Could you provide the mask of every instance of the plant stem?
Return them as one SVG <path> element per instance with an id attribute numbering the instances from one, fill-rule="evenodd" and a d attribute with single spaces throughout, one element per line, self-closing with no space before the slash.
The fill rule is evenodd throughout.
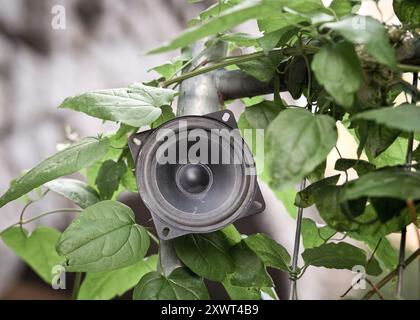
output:
<path id="1" fill-rule="evenodd" d="M 226 67 L 230 65 L 242 63 L 253 60 L 257 58 L 269 55 L 281 55 L 290 56 L 301 55 L 303 52 L 307 54 L 313 54 L 319 51 L 318 47 L 307 45 L 305 45 L 300 48 L 296 48 L 292 47 L 288 48 L 280 48 L 274 49 L 267 53 L 263 51 L 258 51 L 253 53 L 235 56 L 229 56 L 218 60 L 219 62 L 213 64 L 207 67 L 199 68 L 168 80 L 162 82 L 161 87 L 165 88 L 173 84 L 178 83 L 190 78 L 212 71 Z M 396 65 L 400 71 L 405 72 L 420 72 L 420 66 L 401 64 Z"/>
<path id="2" fill-rule="evenodd" d="M 401 231 L 401 236 L 399 252 L 399 262 L 397 270 L 397 280 L 396 293 L 398 298 L 400 299 L 401 297 L 402 286 L 403 278 L 403 274 L 405 267 L 405 262 L 404 264 L 405 256 L 406 236 L 407 231 L 405 226 Z"/>
<path id="3" fill-rule="evenodd" d="M 151 232 L 147 230 L 147 232 L 150 238 L 158 245 L 159 245 L 159 239 Z"/>
<path id="4" fill-rule="evenodd" d="M 81 272 L 77 272 L 75 275 L 75 277 L 73 285 L 72 296 L 72 300 L 77 300 L 78 295 L 80 288 L 82 278 L 82 274 Z"/>
<path id="5" fill-rule="evenodd" d="M 399 71 L 406 72 L 413 72 L 415 73 L 420 72 L 420 66 L 414 65 L 398 64 L 397 67 L 401 70 Z"/>
<path id="6" fill-rule="evenodd" d="M 20 225 L 24 225 L 39 219 L 45 216 L 56 213 L 65 212 L 79 212 L 83 211 L 81 209 L 73 208 L 60 208 L 62 209 L 57 209 L 50 211 L 45 212 L 36 216 L 25 221 L 19 221 L 13 224 L 0 232 L 0 236 L 6 231 L 15 226 Z"/>
<path id="7" fill-rule="evenodd" d="M 398 272 L 398 269 L 394 270 L 388 274 L 381 280 L 376 284 L 376 288 L 379 290 L 396 276 Z M 417 249 L 415 252 L 404 261 L 404 265 L 406 266 L 408 265 L 412 262 L 419 256 L 420 256 L 420 249 Z M 376 292 L 377 291 L 373 289 L 366 293 L 362 298 L 362 300 L 367 300 L 371 298 Z"/>
<path id="8" fill-rule="evenodd" d="M 224 59 L 221 59 L 216 63 L 207 67 L 197 69 L 161 83 L 161 86 L 165 88 L 171 85 L 199 75 L 231 65 L 236 64 L 242 63 L 253 60 L 257 58 L 262 57 L 268 55 L 263 51 L 258 51 L 253 53 L 236 56 L 225 57 Z M 316 53 L 319 49 L 313 46 L 303 46 L 302 49 L 299 48 L 292 48 L 274 49 L 267 54 L 270 55 L 284 55 L 288 56 L 299 55 L 301 54 L 303 49 L 305 53 Z"/>

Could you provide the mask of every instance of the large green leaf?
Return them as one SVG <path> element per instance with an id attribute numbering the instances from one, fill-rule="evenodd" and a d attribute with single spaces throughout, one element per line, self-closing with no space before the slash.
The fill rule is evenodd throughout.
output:
<path id="1" fill-rule="evenodd" d="M 88 207 L 100 201 L 99 196 L 95 189 L 94 189 L 85 183 L 81 181 L 73 179 L 61 178 L 48 182 L 45 186 L 50 190 L 68 199 L 83 209 Z"/>
<path id="2" fill-rule="evenodd" d="M 53 180 L 59 177 L 76 172 L 83 168 L 93 164 L 97 160 L 103 157 L 107 151 L 109 146 L 109 139 L 86 138 L 73 144 L 45 160 L 16 180 L 12 181 L 10 187 L 0 199 L 0 208 L 9 202 L 14 200 L 49 181 Z"/>
<path id="3" fill-rule="evenodd" d="M 352 117 L 352 120 L 361 120 L 373 121 L 391 128 L 397 129 L 405 131 L 411 131 L 420 132 L 420 107 L 413 105 L 408 104 L 404 104 L 404 105 L 393 108 L 392 107 L 382 108 L 367 111 L 359 113 Z"/>
<path id="4" fill-rule="evenodd" d="M 393 7 L 396 14 L 399 19 L 403 24 L 418 25 L 420 24 L 420 5 L 418 0 L 394 0 L 393 3 Z"/>
<path id="5" fill-rule="evenodd" d="M 136 300 L 207 300 L 209 297 L 205 284 L 201 278 L 193 274 L 187 268 L 176 268 L 167 278 L 157 272 L 151 272 L 145 275 L 136 286 L 133 293 L 133 299 Z"/>
<path id="6" fill-rule="evenodd" d="M 273 101 L 266 101 L 247 107 L 244 112 L 246 118 L 248 122 L 253 128 L 258 129 L 266 129 L 271 122 L 278 114 L 281 110 L 276 106 Z"/>
<path id="7" fill-rule="evenodd" d="M 337 140 L 337 132 L 333 118 L 323 115 L 312 115 L 309 111 L 295 108 L 286 110 L 280 113 L 269 126 L 267 132 L 267 147 L 266 164 L 271 180 L 270 185 L 276 189 L 280 189 L 292 186 L 314 170 L 317 166 L 325 160 L 328 154 L 335 145 Z"/>
<path id="8" fill-rule="evenodd" d="M 335 176 L 328 177 L 320 180 L 313 183 L 303 190 L 299 191 L 296 195 L 295 202 L 295 206 L 305 208 L 312 206 L 315 202 L 315 195 L 322 193 L 323 188 L 328 185 L 336 185 L 341 175 L 333 175 Z"/>
<path id="9" fill-rule="evenodd" d="M 83 300 L 107 300 L 122 295 L 127 291 L 136 286 L 136 285 L 144 275 L 155 270 L 157 265 L 157 255 L 153 255 L 148 257 L 137 263 L 127 267 L 111 271 L 105 272 L 87 273 L 87 274 L 79 290 L 78 299 Z"/>
<path id="10" fill-rule="evenodd" d="M 352 16 L 339 21 L 324 24 L 323 27 L 337 31 L 347 40 L 355 44 L 359 44 L 363 45 L 365 50 L 379 62 L 387 65 L 391 67 L 396 67 L 396 57 L 394 49 L 391 47 L 386 29 L 380 22 L 369 16 Z"/>
<path id="11" fill-rule="evenodd" d="M 398 198 L 403 200 L 408 199 L 420 199 L 420 173 L 416 172 L 412 172 L 402 169 L 386 169 L 382 170 L 374 171 L 348 183 L 344 190 L 342 201 L 357 199 L 363 197 L 383 197 Z"/>
<path id="12" fill-rule="evenodd" d="M 272 287 L 272 281 L 266 270 L 263 262 L 254 251 L 251 250 L 246 243 L 242 241 L 231 248 L 230 253 L 233 258 L 235 266 L 235 271 L 229 278 L 231 284 L 235 286 L 246 287 L 255 287 L 259 288 L 264 287 Z"/>
<path id="13" fill-rule="evenodd" d="M 121 122 L 134 127 L 139 127 L 147 125 L 158 119 L 162 111 L 159 107 L 170 104 L 175 96 L 176 92 L 172 90 L 148 86 L 141 84 L 134 84 L 127 88 L 123 88 L 93 91 L 69 98 L 67 98 L 59 107 L 83 112 L 91 116 L 106 120 Z"/>
<path id="14" fill-rule="evenodd" d="M 281 201 L 288 214 L 293 218 L 296 219 L 298 209 L 294 204 L 296 196 L 296 191 L 294 187 L 290 187 L 282 190 L 276 190 L 275 193 L 276 197 Z"/>
<path id="15" fill-rule="evenodd" d="M 334 243 L 323 244 L 320 246 L 313 248 L 306 249 L 302 254 L 302 258 L 304 259 L 306 265 L 336 269 L 346 269 L 351 270 L 356 266 L 367 266 L 367 258 L 364 251 L 354 246 L 344 242 Z M 378 275 L 383 271 L 378 267 L 376 268 L 367 268 L 367 273 L 374 275 Z"/>
<path id="16" fill-rule="evenodd" d="M 273 13 L 271 4 L 274 2 L 265 0 L 246 0 L 224 11 L 219 15 L 203 23 L 186 30 L 173 40 L 156 49 L 153 50 L 149 53 L 158 53 L 185 47 L 203 38 L 223 32 L 250 19 L 264 18 Z"/>
<path id="17" fill-rule="evenodd" d="M 66 257 L 67 261 L 67 270 L 81 272 L 95 272 L 108 271 L 131 265 L 140 261 L 144 256 L 149 246 L 149 238 L 146 230 L 142 227 L 135 224 L 134 215 L 131 209 L 120 202 L 112 201 L 102 201 L 86 209 L 76 217 L 67 229 L 63 232 L 57 245 L 57 252 L 61 255 Z"/>
<path id="18" fill-rule="evenodd" d="M 319 83 L 324 86 L 326 90 L 336 101 L 336 102 L 344 107 L 349 108 L 353 105 L 355 95 L 363 82 L 363 75 L 360 62 L 353 45 L 347 42 L 343 42 L 336 44 L 328 44 L 322 48 L 319 52 L 315 54 L 311 67 Z"/>
<path id="19" fill-rule="evenodd" d="M 95 183 L 99 191 L 102 200 L 106 200 L 111 199 L 113 195 L 117 190 L 120 184 L 122 178 L 127 169 L 125 163 L 121 161 L 117 162 L 111 160 L 107 160 L 103 162 L 99 170 L 96 178 Z"/>
<path id="20" fill-rule="evenodd" d="M 327 226 L 318 227 L 314 221 L 308 218 L 304 218 L 302 221 L 302 234 L 303 242 L 305 249 L 312 248 L 320 246 L 325 243 L 329 238 L 333 236 L 336 232 L 335 230 Z"/>
<path id="21" fill-rule="evenodd" d="M 177 255 L 183 263 L 195 273 L 208 279 L 216 281 L 222 281 L 225 279 L 226 275 L 233 272 L 235 267 L 234 262 L 229 253 L 230 244 L 229 241 L 222 231 L 219 231 L 207 234 L 194 234 L 188 235 L 175 239 L 175 248 Z"/>
<path id="22" fill-rule="evenodd" d="M 268 236 L 264 234 L 258 233 L 260 234 L 255 234 L 248 237 L 243 240 L 247 245 L 250 249 L 256 253 L 266 266 L 277 268 L 283 271 L 289 271 L 288 267 L 290 264 L 290 256 L 286 249 L 274 240 Z"/>
<path id="23" fill-rule="evenodd" d="M 331 227 L 340 232 L 353 232 L 360 236 L 369 236 L 380 237 L 391 233 L 400 231 L 405 226 L 411 223 L 411 219 L 409 214 L 406 210 L 400 214 L 393 217 L 384 223 L 379 220 L 376 212 L 372 206 L 367 206 L 364 212 L 355 219 L 341 211 L 343 200 L 342 201 L 343 186 L 326 186 L 323 191 L 323 196 L 316 196 L 316 206 L 323 220 Z"/>
<path id="24" fill-rule="evenodd" d="M 64 264 L 64 259 L 58 255 L 55 249 L 55 246 L 60 236 L 60 232 L 54 229 L 41 226 L 38 226 L 29 236 L 28 233 L 25 229 L 18 227 L 13 227 L 3 232 L 1 236 L 6 245 L 10 248 L 30 266 L 43 280 L 49 284 L 51 284 L 54 274 L 52 273 L 53 267 Z"/>
<path id="25" fill-rule="evenodd" d="M 306 18 L 296 14 L 290 13 L 280 13 L 275 15 L 272 15 L 264 19 L 258 20 L 258 26 L 260 31 L 266 34 L 274 32 L 291 26 L 292 25 L 297 25 L 308 20 Z"/>

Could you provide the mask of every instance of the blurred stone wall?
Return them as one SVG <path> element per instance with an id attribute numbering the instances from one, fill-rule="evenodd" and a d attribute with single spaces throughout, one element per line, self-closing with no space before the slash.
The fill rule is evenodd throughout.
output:
<path id="1" fill-rule="evenodd" d="M 63 0 L 0 0 L 0 194 L 6 190 L 10 180 L 56 151 L 56 145 L 66 140 L 64 127 L 69 126 L 81 136 L 91 135 L 108 130 L 113 127 L 79 113 L 55 109 L 68 96 L 90 90 L 124 86 L 134 82 L 150 79 L 153 75 L 146 73 L 148 69 L 165 61 L 174 55 L 145 56 L 145 52 L 173 37 L 183 29 L 187 21 L 195 16 L 202 8 L 203 4 L 191 6 L 185 0 Z M 17 257 L 0 243 L 0 294 L 14 279 L 21 265 Z M 0 230 L 17 221 L 23 204 L 15 202 L 0 209 Z M 49 194 L 46 199 L 32 206 L 28 215 L 59 207 L 69 207 L 68 202 Z M 57 4 L 65 7 L 66 25 L 65 30 L 54 30 L 51 24 L 54 15 L 52 11 Z M 64 214 L 47 217 L 41 222 L 46 225 L 62 226 L 71 218 Z"/>

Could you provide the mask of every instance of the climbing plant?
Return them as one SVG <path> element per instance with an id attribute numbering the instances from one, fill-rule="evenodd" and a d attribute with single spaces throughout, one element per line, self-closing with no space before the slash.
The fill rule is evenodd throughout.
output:
<path id="1" fill-rule="evenodd" d="M 25 204 L 15 224 L 0 232 L 1 239 L 47 283 L 54 281 L 53 267 L 62 265 L 66 272 L 77 272 L 74 299 L 111 299 L 133 288 L 133 299 L 209 299 L 204 279 L 220 282 L 232 299 L 259 299 L 263 296 L 277 299 L 267 268 L 280 269 L 296 281 L 310 268 L 351 269 L 362 266 L 373 289 L 363 298 L 369 298 L 398 273 L 401 260 L 387 238 L 389 234 L 403 231 L 410 223 L 419 228 L 420 185 L 419 160 L 420 108 L 416 103 L 420 95 L 416 85 L 420 68 L 420 7 L 417 0 L 394 1 L 394 10 L 402 24 L 393 27 L 371 17 L 358 15 L 361 1 L 335 0 L 326 5 L 320 0 L 220 0 L 199 14 L 177 38 L 153 50 L 150 55 L 183 48 L 181 56 L 152 69 L 159 76 L 152 82 L 131 84 L 124 88 L 93 91 L 66 99 L 59 107 L 82 112 L 90 116 L 120 124 L 117 132 L 106 132 L 74 142 L 15 179 L 0 199 L 0 208 L 17 199 Z M 184 236 L 174 240 L 175 252 L 184 265 L 168 275 L 159 272 L 157 255 L 146 256 L 151 241 L 160 242 L 149 230 L 137 224 L 132 210 L 118 200 L 122 191 L 137 192 L 133 163 L 127 147 L 128 136 L 145 126 L 155 127 L 174 117 L 171 106 L 177 96 L 176 86 L 186 79 L 222 68 L 239 69 L 261 81 L 273 85 L 275 98 L 257 97 L 245 100 L 246 107 L 238 122 L 241 129 L 265 129 L 265 163 L 260 178 L 269 185 L 301 227 L 304 250 L 301 254 L 303 265 L 293 264 L 290 252 L 266 234 L 241 235 L 233 225 L 217 232 Z M 199 57 L 191 55 L 188 46 L 204 39 L 206 50 L 223 40 L 229 44 L 229 56 L 215 61 L 204 61 L 194 68 L 189 68 Z M 43 200 L 49 193 L 56 193 L 73 202 L 79 208 L 64 208 L 42 213 L 29 219 L 24 213 L 32 203 Z M 47 215 L 77 211 L 76 217 L 63 232 L 39 225 L 30 233 L 24 228 L 27 224 Z M 351 134 L 358 145 L 357 158 L 342 158 L 337 144 L 337 126 Z M 232 32 L 235 27 L 249 20 L 257 21 L 258 35 Z M 334 166 L 340 175 L 325 176 L 327 156 L 334 150 L 340 155 Z M 315 205 L 325 225 L 302 216 L 303 209 Z M 281 99 L 279 90 L 289 92 L 292 97 L 305 102 L 303 106 L 290 105 Z M 82 181 L 64 177 L 78 171 L 86 178 Z M 411 263 L 420 254 L 418 249 L 404 263 Z M 372 282 L 376 276 L 386 277 L 376 285 Z M 301 180 L 306 187 L 296 189 Z"/>

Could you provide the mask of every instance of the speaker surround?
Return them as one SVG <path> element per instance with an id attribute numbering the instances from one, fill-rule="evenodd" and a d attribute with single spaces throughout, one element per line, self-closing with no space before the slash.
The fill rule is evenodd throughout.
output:
<path id="1" fill-rule="evenodd" d="M 185 234 L 194 233 L 206 233 L 221 229 L 240 218 L 261 212 L 265 209 L 265 203 L 258 186 L 252 154 L 240 135 L 234 116 L 230 111 L 226 110 L 202 116 L 184 116 L 173 119 L 154 129 L 134 134 L 129 138 L 129 146 L 135 163 L 136 177 L 139 193 L 144 203 L 151 213 L 158 234 L 161 239 L 169 240 Z"/>

